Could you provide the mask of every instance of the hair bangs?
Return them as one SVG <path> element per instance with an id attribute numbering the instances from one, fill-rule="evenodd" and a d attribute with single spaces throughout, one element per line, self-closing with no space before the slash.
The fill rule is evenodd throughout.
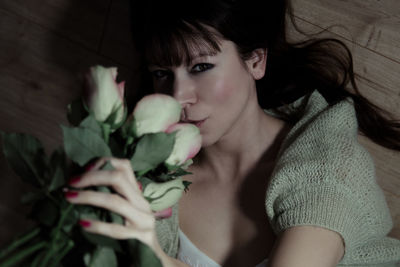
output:
<path id="1" fill-rule="evenodd" d="M 178 66 L 184 63 L 189 65 L 197 56 L 214 55 L 220 52 L 220 45 L 218 41 L 218 35 L 211 30 L 202 25 L 195 23 L 191 24 L 183 22 L 175 27 L 165 27 L 156 31 L 157 33 L 150 36 L 147 42 L 145 55 L 148 63 L 161 66 Z"/>

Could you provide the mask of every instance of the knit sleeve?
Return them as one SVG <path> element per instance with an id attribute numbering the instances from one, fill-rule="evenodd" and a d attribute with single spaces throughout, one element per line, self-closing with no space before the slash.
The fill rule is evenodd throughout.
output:
<path id="1" fill-rule="evenodd" d="M 382 191 L 376 182 L 374 164 L 370 155 L 357 141 L 357 124 L 354 108 L 351 102 L 343 101 L 335 105 L 323 109 L 318 112 L 310 112 L 308 118 L 298 123 L 283 143 L 280 156 L 270 181 L 266 196 L 266 210 L 274 231 L 278 234 L 288 228 L 301 225 L 310 225 L 317 226 L 332 230 L 340 234 L 345 244 L 345 255 L 342 262 L 347 264 L 376 261 L 376 257 L 381 258 L 376 251 L 369 255 L 360 255 L 366 252 L 360 248 L 384 238 L 392 227 L 392 220 Z M 397 258 L 400 255 L 383 255 Z M 375 250 L 380 250 L 378 245 Z"/>
<path id="2" fill-rule="evenodd" d="M 156 220 L 156 232 L 159 244 L 165 253 L 171 257 L 175 258 L 177 257 L 179 242 L 178 225 L 179 227 L 178 217 L 179 205 L 177 202 L 172 208 L 172 216 L 169 218 L 160 220 Z"/>

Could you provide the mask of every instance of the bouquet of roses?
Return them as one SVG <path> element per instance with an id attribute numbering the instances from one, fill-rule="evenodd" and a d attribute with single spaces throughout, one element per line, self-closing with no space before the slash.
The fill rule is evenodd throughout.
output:
<path id="1" fill-rule="evenodd" d="M 89 266 L 94 267 L 101 266 L 114 267 L 122 260 L 133 259 L 138 266 L 161 266 L 160 261 L 148 246 L 136 239 L 123 241 L 85 232 L 77 224 L 80 218 L 85 217 L 103 221 L 123 224 L 124 220 L 120 215 L 94 206 L 74 205 L 65 200 L 64 193 L 67 179 L 95 160 L 101 157 L 116 157 L 129 159 L 137 181 L 141 184 L 143 196 L 150 204 L 153 211 L 161 211 L 174 205 L 179 199 L 190 183 L 182 180 L 182 176 L 189 174 L 185 169 L 192 163 L 191 158 L 197 154 L 201 146 L 201 139 L 198 128 L 191 124 L 180 124 L 181 105 L 172 97 L 160 94 L 147 95 L 138 102 L 132 113 L 128 117 L 124 93 L 124 82 L 116 83 L 117 69 L 94 66 L 86 75 L 86 90 L 84 95 L 69 105 L 67 117 L 72 127 L 62 126 L 64 146 L 57 149 L 48 157 L 38 139 L 27 134 L 1 132 L 4 154 L 11 167 L 23 181 L 32 185 L 34 190 L 24 195 L 21 202 L 33 205 L 29 217 L 36 222 L 35 228 L 15 238 L 13 242 L 0 251 L 0 266 Z M 92 189 L 104 192 L 111 192 L 110 187 L 98 186 Z M 107 162 L 100 169 L 113 169 L 111 163 Z"/>

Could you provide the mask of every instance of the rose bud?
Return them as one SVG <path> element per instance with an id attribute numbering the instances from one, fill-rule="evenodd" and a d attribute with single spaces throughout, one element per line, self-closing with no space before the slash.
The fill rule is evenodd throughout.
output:
<path id="1" fill-rule="evenodd" d="M 148 200 L 153 211 L 160 211 L 170 207 L 174 205 L 181 197 L 185 187 L 183 183 L 182 178 L 177 178 L 167 182 L 160 183 L 152 182 L 146 185 L 143 192 L 143 196 Z"/>
<path id="2" fill-rule="evenodd" d="M 169 133 L 175 132 L 176 133 L 174 146 L 172 151 L 170 155 L 165 162 L 167 165 L 178 166 L 184 164 L 188 160 L 194 157 L 198 153 L 201 148 L 201 137 L 199 129 L 195 125 L 188 123 L 179 123 L 170 127 L 166 132 Z"/>
<path id="3" fill-rule="evenodd" d="M 140 137 L 144 134 L 151 133 L 164 132 L 172 125 L 177 123 L 180 119 L 181 109 L 181 105 L 173 97 L 163 94 L 152 94 L 144 97 L 137 103 L 134 110 L 132 116 L 128 120 L 134 119 L 134 129 L 136 137 Z"/>
<path id="4" fill-rule="evenodd" d="M 90 68 L 85 77 L 86 82 L 85 101 L 89 109 L 96 119 L 98 121 L 105 122 L 113 112 L 115 116 L 112 122 L 107 121 L 112 125 L 119 124 L 124 118 L 125 107 L 124 104 L 124 88 L 125 82 L 123 81 L 119 83 L 116 82 L 117 72 L 117 67 L 106 68 L 98 65 Z"/>

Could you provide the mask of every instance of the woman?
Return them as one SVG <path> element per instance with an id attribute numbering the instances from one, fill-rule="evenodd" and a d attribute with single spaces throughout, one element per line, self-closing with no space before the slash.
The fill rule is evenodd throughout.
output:
<path id="1" fill-rule="evenodd" d="M 393 266 L 400 261 L 400 241 L 386 237 L 392 226 L 390 215 L 382 192 L 376 183 L 372 159 L 367 152 L 357 141 L 358 129 L 373 141 L 391 149 L 400 150 L 400 124 L 385 118 L 379 109 L 359 94 L 354 79 L 350 54 L 343 44 L 335 40 L 312 40 L 296 44 L 287 43 L 285 28 L 285 13 L 291 9 L 287 1 L 204 0 L 194 4 L 190 1 L 132 1 L 132 29 L 135 42 L 142 58 L 145 88 L 155 89 L 142 94 L 155 92 L 173 95 L 183 106 L 181 121 L 196 124 L 200 129 L 203 141 L 201 150 L 190 169 L 193 174 L 184 178 L 193 182 L 188 193 L 184 195 L 169 218 L 168 210 L 154 215 L 141 195 L 128 160 L 110 159 L 117 171 L 97 171 L 105 159 L 101 159 L 79 179 L 73 181 L 72 185 L 79 188 L 95 185 L 108 185 L 113 187 L 121 196 L 84 191 L 68 199 L 73 203 L 100 206 L 125 216 L 126 226 L 113 225 L 92 221 L 81 222 L 87 231 L 122 239 L 138 238 L 153 248 L 165 266 L 309 266 Z"/>

